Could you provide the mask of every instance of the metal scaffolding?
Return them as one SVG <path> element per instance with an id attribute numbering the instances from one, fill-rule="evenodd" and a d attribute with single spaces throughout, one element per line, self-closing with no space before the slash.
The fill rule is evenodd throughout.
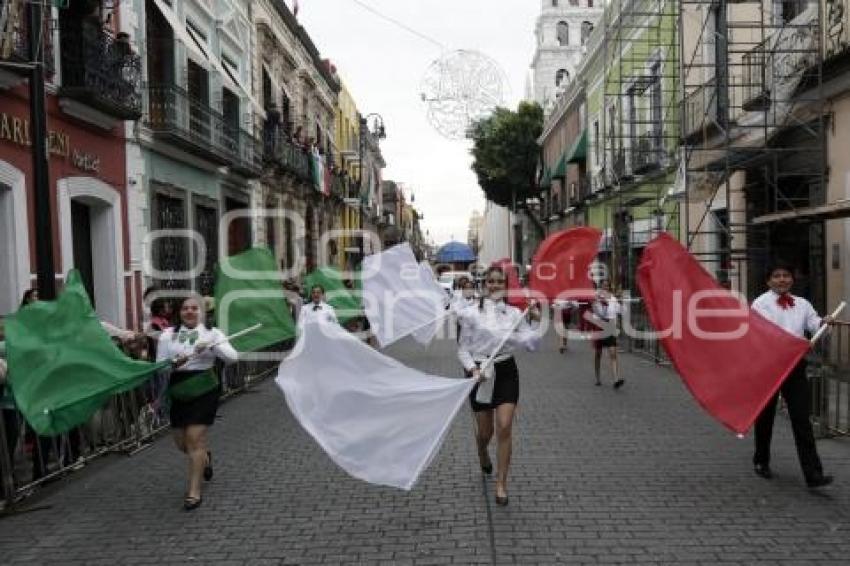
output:
<path id="1" fill-rule="evenodd" d="M 673 189 L 678 167 L 680 76 L 679 49 L 676 29 L 678 22 L 678 3 L 674 0 L 612 0 L 604 14 L 602 130 L 604 173 L 601 177 L 606 209 L 607 261 L 614 284 L 622 289 L 635 289 L 635 273 L 643 247 L 659 232 L 666 231 L 678 236 L 680 228 L 679 209 Z"/>
<path id="2" fill-rule="evenodd" d="M 803 267 L 797 277 L 802 291 L 818 304 L 823 302 L 824 235 L 822 222 L 788 224 L 789 220 L 800 220 L 797 212 L 825 202 L 825 155 L 821 2 L 761 0 L 680 0 L 679 40 L 682 57 L 682 98 L 681 145 L 683 214 L 688 248 L 719 281 L 752 297 L 762 289 L 767 261 L 782 258 Z"/>

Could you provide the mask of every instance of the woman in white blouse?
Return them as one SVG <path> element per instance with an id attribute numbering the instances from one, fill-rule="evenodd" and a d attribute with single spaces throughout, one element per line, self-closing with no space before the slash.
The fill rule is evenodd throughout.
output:
<path id="1" fill-rule="evenodd" d="M 512 428 L 514 415 L 519 396 L 518 370 L 513 354 L 514 349 L 521 347 L 534 351 L 539 346 L 540 337 L 523 318 L 520 310 L 505 303 L 506 275 L 500 267 L 491 267 L 485 274 L 485 295 L 475 304 L 460 311 L 458 315 L 461 326 L 458 355 L 467 375 L 479 381 L 470 393 L 470 401 L 477 420 L 477 441 L 479 460 L 483 473 L 490 474 L 493 470 L 488 448 L 495 430 L 497 438 L 497 463 L 496 504 L 508 505 L 507 484 L 512 448 Z M 506 335 L 510 336 L 494 358 L 492 382 L 492 394 L 489 401 L 478 396 L 479 389 L 489 389 L 490 384 L 483 384 L 480 365 L 487 360 Z M 535 306 L 529 310 L 528 316 L 531 320 L 540 321 L 540 310 Z"/>
<path id="2" fill-rule="evenodd" d="M 607 351 L 611 362 L 612 372 L 614 379 L 613 386 L 616 390 L 624 385 L 624 381 L 621 377 L 617 355 L 617 318 L 621 311 L 619 303 L 610 290 L 610 284 L 608 280 L 601 280 L 596 296 L 591 305 L 595 328 L 593 341 L 594 351 L 594 368 L 596 381 L 595 385 L 600 387 L 601 360 L 603 351 Z"/>
<path id="3" fill-rule="evenodd" d="M 186 297 L 182 302 L 179 310 L 180 324 L 162 332 L 157 349 L 157 361 L 172 360 L 174 367 L 169 379 L 168 394 L 170 401 L 170 421 L 176 445 L 189 459 L 188 489 L 184 501 L 184 509 L 193 510 L 200 506 L 202 478 L 209 481 L 213 475 L 211 454 L 208 449 L 207 430 L 214 422 L 219 400 L 220 386 L 214 367 L 217 357 L 229 363 L 237 361 L 238 354 L 219 329 L 206 327 L 203 323 L 203 311 L 200 300 L 195 297 Z"/>

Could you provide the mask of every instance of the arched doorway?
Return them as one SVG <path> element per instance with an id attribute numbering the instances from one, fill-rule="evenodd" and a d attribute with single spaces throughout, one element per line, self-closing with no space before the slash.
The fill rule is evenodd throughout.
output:
<path id="1" fill-rule="evenodd" d="M 4 161 L 0 161 L 0 316 L 16 311 L 23 292 L 31 286 L 29 236 L 25 176 L 21 171 Z"/>
<path id="2" fill-rule="evenodd" d="M 58 200 L 60 227 L 60 242 L 63 273 L 75 267 L 80 271 L 99 318 L 120 326 L 125 325 L 125 294 L 123 272 L 123 237 L 120 195 L 114 188 L 98 179 L 90 177 L 71 177 L 58 181 Z"/>

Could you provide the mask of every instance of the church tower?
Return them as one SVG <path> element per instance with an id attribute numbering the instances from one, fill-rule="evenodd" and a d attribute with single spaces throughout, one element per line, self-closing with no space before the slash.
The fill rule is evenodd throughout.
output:
<path id="1" fill-rule="evenodd" d="M 542 0 L 541 12 L 536 25 L 536 49 L 531 66 L 533 77 L 533 99 L 547 111 L 554 103 L 558 95 L 575 76 L 575 72 L 586 51 L 585 46 L 592 30 L 598 23 L 603 11 L 603 0 Z"/>

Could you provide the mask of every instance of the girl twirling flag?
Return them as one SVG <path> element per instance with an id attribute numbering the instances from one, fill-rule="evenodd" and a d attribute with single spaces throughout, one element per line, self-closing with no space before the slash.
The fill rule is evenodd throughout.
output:
<path id="1" fill-rule="evenodd" d="M 498 447 L 498 465 L 496 495 L 496 504 L 508 505 L 507 481 L 512 449 L 512 427 L 515 409 L 519 399 L 519 382 L 517 365 L 513 356 L 514 349 L 520 347 L 535 350 L 540 342 L 540 336 L 522 318 L 522 311 L 506 303 L 507 277 L 500 266 L 491 266 L 485 274 L 487 296 L 481 298 L 478 304 L 467 308 L 459 313 L 461 328 L 458 356 L 468 375 L 478 381 L 490 371 L 486 364 L 492 362 L 492 375 L 484 383 L 477 383 L 470 394 L 471 406 L 476 415 L 478 455 L 482 471 L 487 474 L 492 473 L 492 466 L 487 448 L 494 432 L 494 412 Z M 531 320 L 539 320 L 539 311 L 534 306 L 529 312 Z"/>

